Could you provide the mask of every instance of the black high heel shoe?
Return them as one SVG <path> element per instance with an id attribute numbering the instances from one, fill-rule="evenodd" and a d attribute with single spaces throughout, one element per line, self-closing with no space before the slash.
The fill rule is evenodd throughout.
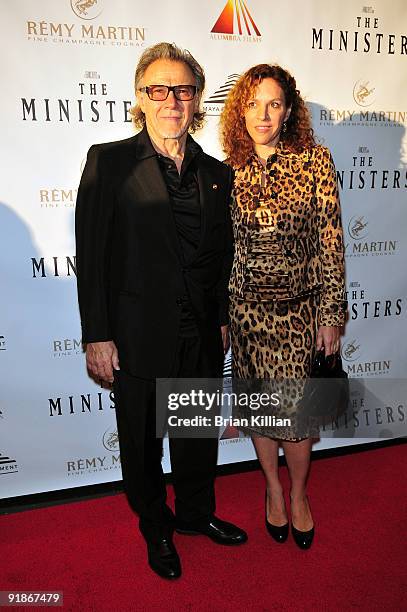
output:
<path id="1" fill-rule="evenodd" d="M 265 498 L 265 520 L 266 528 L 268 532 L 275 541 L 279 543 L 284 543 L 287 539 L 289 531 L 289 524 L 288 522 L 282 526 L 278 526 L 274 525 L 268 521 L 267 516 L 267 503 L 268 497 L 266 489 Z"/>
<path id="2" fill-rule="evenodd" d="M 301 531 L 294 527 L 293 523 L 291 523 L 291 529 L 294 541 L 299 548 L 305 550 L 310 548 L 313 540 L 315 531 L 314 527 L 307 531 Z"/>
<path id="3" fill-rule="evenodd" d="M 305 550 L 310 548 L 313 540 L 314 534 L 314 527 L 307 531 L 301 531 L 295 528 L 292 523 L 291 527 L 293 538 L 298 547 Z"/>

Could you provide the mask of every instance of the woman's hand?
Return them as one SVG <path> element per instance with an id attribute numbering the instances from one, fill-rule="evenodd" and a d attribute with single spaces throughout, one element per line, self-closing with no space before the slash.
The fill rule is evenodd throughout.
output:
<path id="1" fill-rule="evenodd" d="M 318 351 L 324 348 L 325 356 L 338 352 L 340 348 L 340 327 L 332 326 L 320 326 L 318 330 L 316 342 L 316 347 Z"/>

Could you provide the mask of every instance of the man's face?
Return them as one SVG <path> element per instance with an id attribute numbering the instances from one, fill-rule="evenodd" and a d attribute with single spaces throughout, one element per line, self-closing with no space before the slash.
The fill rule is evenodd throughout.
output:
<path id="1" fill-rule="evenodd" d="M 174 92 L 170 91 L 166 100 L 160 101 L 150 100 L 147 93 L 138 91 L 137 96 L 140 107 L 145 115 L 148 132 L 153 139 L 179 139 L 186 133 L 193 120 L 194 112 L 198 109 L 199 101 L 198 93 L 191 101 L 180 101 L 175 98 Z M 182 62 L 160 59 L 149 65 L 139 86 L 165 85 L 169 86 L 184 85 L 196 85 L 194 75 L 188 66 Z"/>

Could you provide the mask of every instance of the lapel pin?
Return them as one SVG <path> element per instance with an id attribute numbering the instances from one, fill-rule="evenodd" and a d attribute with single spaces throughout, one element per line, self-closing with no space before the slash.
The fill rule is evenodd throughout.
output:
<path id="1" fill-rule="evenodd" d="M 212 187 L 215 191 L 218 187 L 218 185 L 217 184 L 213 184 Z"/>

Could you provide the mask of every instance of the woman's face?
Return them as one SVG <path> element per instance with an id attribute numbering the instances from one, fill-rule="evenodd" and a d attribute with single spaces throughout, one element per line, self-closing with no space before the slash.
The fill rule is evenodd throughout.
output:
<path id="1" fill-rule="evenodd" d="M 249 98 L 245 113 L 246 128 L 252 140 L 255 145 L 275 147 L 280 139 L 280 133 L 284 122 L 288 119 L 291 109 L 286 107 L 285 96 L 283 90 L 277 82 L 271 78 L 264 78 L 256 88 L 253 95 Z"/>

